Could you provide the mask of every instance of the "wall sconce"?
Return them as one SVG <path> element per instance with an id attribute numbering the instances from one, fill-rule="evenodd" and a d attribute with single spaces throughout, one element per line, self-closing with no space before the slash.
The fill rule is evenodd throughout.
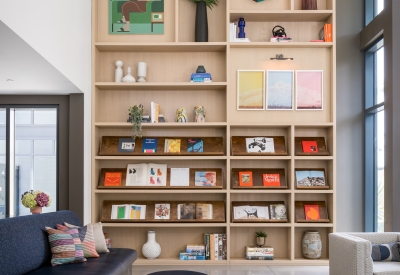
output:
<path id="1" fill-rule="evenodd" d="M 294 58 L 286 58 L 282 55 L 284 54 L 275 54 L 277 55 L 273 58 L 270 58 L 270 60 L 294 60 Z"/>

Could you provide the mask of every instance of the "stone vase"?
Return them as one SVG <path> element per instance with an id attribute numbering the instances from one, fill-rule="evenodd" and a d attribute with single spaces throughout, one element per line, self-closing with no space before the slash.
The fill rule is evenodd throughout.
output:
<path id="1" fill-rule="evenodd" d="M 207 9 L 206 2 L 204 1 L 200 1 L 196 3 L 196 7 L 195 28 L 195 42 L 208 42 L 208 28 Z"/>
<path id="2" fill-rule="evenodd" d="M 155 259 L 159 256 L 161 252 L 161 248 L 159 244 L 156 242 L 155 237 L 155 231 L 148 231 L 148 241 L 143 245 L 142 250 L 142 254 L 148 259 Z"/>
<path id="3" fill-rule="evenodd" d="M 36 207 L 32 209 L 30 209 L 31 214 L 41 214 L 42 212 L 42 207 L 38 206 L 34 206 Z"/>
<path id="4" fill-rule="evenodd" d="M 318 259 L 321 257 L 322 247 L 322 242 L 318 231 L 305 231 L 302 241 L 302 248 L 303 256 L 308 259 Z"/>

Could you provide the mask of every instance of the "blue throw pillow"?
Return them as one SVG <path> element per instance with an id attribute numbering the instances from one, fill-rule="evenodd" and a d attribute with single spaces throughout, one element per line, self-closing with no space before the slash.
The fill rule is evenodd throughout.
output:
<path id="1" fill-rule="evenodd" d="M 383 244 L 372 244 L 372 251 L 371 256 L 373 261 L 393 261 L 400 262 L 399 243 L 397 242 L 393 242 L 395 243 Z"/>

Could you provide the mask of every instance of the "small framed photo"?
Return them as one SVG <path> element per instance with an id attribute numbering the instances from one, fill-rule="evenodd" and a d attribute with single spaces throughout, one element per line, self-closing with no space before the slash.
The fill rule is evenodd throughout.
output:
<path id="1" fill-rule="evenodd" d="M 252 171 L 241 171 L 243 172 L 239 172 L 239 186 L 253 186 L 253 182 Z"/>
<path id="2" fill-rule="evenodd" d="M 294 78 L 294 70 L 268 70 L 266 75 L 267 81 L 266 104 L 266 110 L 293 110 Z"/>
<path id="3" fill-rule="evenodd" d="M 264 106 L 265 80 L 265 71 L 261 70 L 237 70 L 237 110 L 264 110 Z"/>
<path id="4" fill-rule="evenodd" d="M 296 110 L 323 110 L 323 70 L 296 70 Z"/>

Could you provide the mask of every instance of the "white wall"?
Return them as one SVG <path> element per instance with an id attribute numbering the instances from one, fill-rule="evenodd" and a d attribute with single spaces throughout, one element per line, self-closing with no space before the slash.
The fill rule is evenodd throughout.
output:
<path id="1" fill-rule="evenodd" d="M 90 158 L 91 152 L 91 0 L 38 0 L 34 1 L 28 0 L 0 0 L 0 19 L 11 29 L 35 49 L 40 54 L 64 75 L 84 93 L 85 110 L 84 123 L 84 141 L 85 155 L 84 160 L 86 173 L 84 181 L 85 191 L 85 198 L 90 198 L 91 166 Z M 90 209 L 91 203 L 90 199 L 85 199 L 85 214 L 84 223 L 90 222 Z M 21 67 L 21 73 L 28 73 L 23 71 Z"/>

